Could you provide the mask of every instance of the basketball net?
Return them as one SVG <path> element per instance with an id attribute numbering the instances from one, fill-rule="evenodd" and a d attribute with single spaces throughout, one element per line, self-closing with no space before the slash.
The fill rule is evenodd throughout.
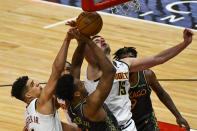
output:
<path id="1" fill-rule="evenodd" d="M 118 14 L 128 15 L 129 13 L 134 11 L 136 12 L 140 10 L 140 5 L 139 0 L 94 0 L 96 1 L 92 0 L 81 0 L 82 9 L 85 11 L 91 12 L 98 11 L 106 9 L 110 9 L 111 11 L 111 13 Z M 97 1 L 97 3 L 94 2 Z"/>
<path id="2" fill-rule="evenodd" d="M 139 0 L 132 0 L 134 1 L 130 1 L 116 6 L 109 8 L 110 12 L 114 14 L 119 14 L 127 16 L 128 15 L 131 13 L 135 12 L 139 12 L 140 10 L 140 5 Z"/>

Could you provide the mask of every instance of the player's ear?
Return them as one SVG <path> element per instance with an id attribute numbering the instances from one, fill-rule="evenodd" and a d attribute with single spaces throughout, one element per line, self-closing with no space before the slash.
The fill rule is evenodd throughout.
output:
<path id="1" fill-rule="evenodd" d="M 25 95 L 26 98 L 28 99 L 32 98 L 32 96 L 31 92 L 27 92 Z"/>

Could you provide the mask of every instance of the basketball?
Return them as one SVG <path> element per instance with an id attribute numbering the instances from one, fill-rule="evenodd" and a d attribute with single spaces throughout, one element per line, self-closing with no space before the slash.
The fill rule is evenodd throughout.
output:
<path id="1" fill-rule="evenodd" d="M 87 36 L 93 36 L 97 34 L 101 31 L 103 24 L 103 22 L 101 16 L 96 12 L 82 12 L 78 17 L 76 21 L 77 27 L 81 33 Z"/>

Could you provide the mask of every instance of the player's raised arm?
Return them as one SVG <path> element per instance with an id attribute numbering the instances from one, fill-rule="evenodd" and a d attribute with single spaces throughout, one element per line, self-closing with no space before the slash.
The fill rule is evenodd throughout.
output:
<path id="1" fill-rule="evenodd" d="M 102 50 L 90 39 L 84 36 L 82 36 L 83 40 L 91 49 L 95 58 L 96 59 L 98 60 L 98 64 L 103 73 L 100 79 L 97 87 L 95 91 L 88 97 L 87 102 L 87 106 L 86 111 L 87 111 L 89 115 L 91 115 L 96 114 L 94 113 L 98 111 L 98 109 L 102 107 L 105 100 L 109 94 L 112 87 L 113 81 L 114 81 L 114 77 L 116 72 L 116 70 L 109 59 L 106 56 Z"/>
<path id="2" fill-rule="evenodd" d="M 68 32 L 65 39 L 64 40 L 63 44 L 60 49 L 53 63 L 52 70 L 52 72 L 48 81 L 45 88 L 43 90 L 40 96 L 39 100 L 39 104 L 44 104 L 50 100 L 51 100 L 54 93 L 54 91 L 56 87 L 57 81 L 60 76 L 62 71 L 63 71 L 64 66 L 67 56 L 68 49 L 70 42 L 70 41 L 72 38 L 72 36 L 68 33 L 70 32 Z"/>
<path id="3" fill-rule="evenodd" d="M 93 53 L 89 46 L 87 44 L 85 45 L 85 49 L 84 56 L 85 58 L 91 66 L 97 66 L 98 61 L 97 63 L 97 61 L 92 54 L 93 54 Z M 73 20 L 69 21 L 65 24 L 71 27 L 77 27 L 77 25 L 76 20 Z M 80 39 L 76 39 L 78 42 L 79 43 L 82 41 Z"/>
<path id="4" fill-rule="evenodd" d="M 175 46 L 165 50 L 157 54 L 157 55 L 145 57 L 143 58 L 125 58 L 121 60 L 123 61 L 130 65 L 130 68 L 132 72 L 135 72 L 141 70 L 147 69 L 157 65 L 162 64 L 169 60 L 177 55 L 187 47 L 192 41 L 193 32 L 191 30 L 187 29 L 185 29 L 183 33 L 183 35 L 184 41 L 179 44 Z"/>
<path id="5" fill-rule="evenodd" d="M 83 62 L 84 57 L 85 43 L 78 37 L 79 33 L 77 30 L 77 28 L 73 28 L 69 31 L 72 32 L 70 33 L 74 35 L 78 42 L 78 44 L 77 48 L 76 48 L 73 56 L 72 59 L 71 73 L 73 77 L 80 79 L 81 66 Z"/>

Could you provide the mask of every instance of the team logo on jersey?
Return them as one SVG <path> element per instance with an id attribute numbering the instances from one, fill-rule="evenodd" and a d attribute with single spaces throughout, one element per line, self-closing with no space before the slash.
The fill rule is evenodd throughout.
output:
<path id="1" fill-rule="evenodd" d="M 134 91 L 129 91 L 129 98 L 132 104 L 131 109 L 132 110 L 133 110 L 137 103 L 137 98 L 141 97 L 145 95 L 146 95 L 147 91 L 147 89 L 140 89 L 142 90 Z"/>
<path id="2" fill-rule="evenodd" d="M 115 80 L 120 79 L 128 79 L 128 72 L 123 73 L 123 72 L 119 73 L 116 73 L 115 76 L 114 80 L 115 78 Z"/>
<path id="3" fill-rule="evenodd" d="M 86 127 L 90 128 L 90 123 L 88 121 L 84 121 L 79 117 L 75 117 L 73 120 L 73 122 L 77 124 L 78 125 L 82 125 Z"/>
<path id="4" fill-rule="evenodd" d="M 131 99 L 140 97 L 146 95 L 147 91 L 146 89 L 140 89 L 142 90 L 134 91 L 129 91 L 129 98 Z"/>
<path id="5" fill-rule="evenodd" d="M 31 116 L 31 115 L 27 117 L 26 120 L 26 126 L 28 129 L 29 125 L 29 124 L 34 123 L 39 124 L 39 118 L 36 116 Z"/>

